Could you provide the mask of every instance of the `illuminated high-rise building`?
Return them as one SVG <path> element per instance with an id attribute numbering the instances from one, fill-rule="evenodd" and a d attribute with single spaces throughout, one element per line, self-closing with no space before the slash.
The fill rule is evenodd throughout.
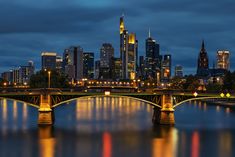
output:
<path id="1" fill-rule="evenodd" d="M 124 16 L 121 16 L 120 19 L 120 59 L 122 67 L 121 69 L 122 73 L 122 78 L 125 79 L 128 77 L 127 74 L 127 63 L 126 65 L 128 58 L 127 59 L 128 55 L 128 32 L 125 28 L 124 20 Z"/>
<path id="2" fill-rule="evenodd" d="M 121 63 L 120 58 L 114 58 L 114 57 L 110 60 L 112 60 L 111 67 L 112 71 L 111 76 L 112 76 L 112 80 L 119 80 L 120 79 L 122 74 L 121 71 Z"/>
<path id="3" fill-rule="evenodd" d="M 165 55 L 164 54 L 163 58 L 161 70 L 161 81 L 164 82 L 168 82 L 170 81 L 171 73 L 171 55 L 169 54 Z"/>
<path id="4" fill-rule="evenodd" d="M 128 54 L 127 58 L 129 58 L 125 61 L 127 61 L 125 65 L 127 66 L 126 69 L 127 69 L 126 71 L 126 75 L 128 79 L 134 80 L 136 77 L 137 60 L 138 59 L 137 57 L 138 45 L 138 41 L 136 39 L 136 35 L 134 33 L 130 33 L 129 35 L 128 42 Z"/>
<path id="5" fill-rule="evenodd" d="M 93 79 L 94 77 L 94 53 L 90 52 L 87 52 L 83 53 L 83 76 L 84 78 Z"/>
<path id="6" fill-rule="evenodd" d="M 111 59 L 113 56 L 114 58 L 114 49 L 112 45 L 113 44 L 108 43 L 104 43 L 103 45 L 102 43 L 102 46 L 100 50 L 100 67 L 110 67 Z"/>
<path id="7" fill-rule="evenodd" d="M 122 79 L 135 79 L 137 63 L 138 49 L 138 42 L 136 39 L 136 35 L 133 33 L 128 34 L 128 32 L 125 28 L 124 21 L 124 17 L 123 15 L 120 19 L 120 59 L 122 67 L 121 70 L 122 75 Z"/>
<path id="8" fill-rule="evenodd" d="M 110 79 L 111 77 L 112 70 L 111 67 L 111 60 L 114 56 L 114 49 L 112 45 L 113 44 L 108 43 L 104 43 L 103 45 L 102 43 L 102 46 L 100 50 L 100 72 L 99 74 L 100 78 L 105 79 Z"/>
<path id="9" fill-rule="evenodd" d="M 34 65 L 33 61 L 28 61 L 28 65 L 24 66 L 20 66 L 19 69 L 19 83 L 23 85 L 28 84 L 30 80 L 30 78 L 34 73 L 35 68 Z"/>
<path id="10" fill-rule="evenodd" d="M 56 69 L 56 55 L 58 55 L 54 52 L 42 52 L 41 54 L 42 70 L 52 70 Z"/>
<path id="11" fill-rule="evenodd" d="M 197 74 L 199 76 L 208 76 L 209 72 L 209 61 L 207 53 L 205 47 L 204 41 L 202 41 L 202 44 L 200 52 L 198 58 Z"/>
<path id="12" fill-rule="evenodd" d="M 72 82 L 75 80 L 79 80 L 83 78 L 83 49 L 79 46 L 71 46 L 70 48 L 66 49 L 65 50 L 63 56 L 63 66 L 65 73 Z"/>
<path id="13" fill-rule="evenodd" d="M 146 50 L 146 61 L 145 59 L 146 65 L 146 77 L 152 79 L 156 80 L 157 79 L 157 75 L 161 68 L 161 64 L 162 56 L 160 54 L 160 46 L 151 36 L 150 29 L 149 31 L 149 35 L 147 39 L 146 40 L 145 46 Z"/>
<path id="14" fill-rule="evenodd" d="M 229 70 L 230 68 L 230 55 L 229 51 L 221 50 L 219 51 L 217 51 L 217 69 L 222 69 Z"/>

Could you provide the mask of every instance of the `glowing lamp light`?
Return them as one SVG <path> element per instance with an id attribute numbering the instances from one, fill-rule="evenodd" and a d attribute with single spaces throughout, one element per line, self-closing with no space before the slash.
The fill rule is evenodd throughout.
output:
<path id="1" fill-rule="evenodd" d="M 105 91 L 105 96 L 109 96 L 110 95 L 110 91 Z"/>
<path id="2" fill-rule="evenodd" d="M 228 98 L 232 95 L 229 93 L 227 93 L 226 96 Z"/>
<path id="3" fill-rule="evenodd" d="M 199 95 L 197 94 L 199 93 L 195 92 L 193 93 L 194 97 L 197 97 Z"/>
<path id="4" fill-rule="evenodd" d="M 221 97 L 223 98 L 225 95 L 224 93 L 221 93 L 220 96 Z"/>

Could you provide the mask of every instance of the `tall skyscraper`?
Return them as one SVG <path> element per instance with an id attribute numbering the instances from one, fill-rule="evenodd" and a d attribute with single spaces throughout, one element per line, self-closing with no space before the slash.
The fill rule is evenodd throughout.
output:
<path id="1" fill-rule="evenodd" d="M 120 59 L 122 67 L 122 79 L 135 79 L 137 63 L 138 49 L 138 42 L 136 38 L 136 35 L 133 33 L 128 34 L 128 32 L 125 28 L 124 21 L 124 17 L 123 15 L 120 19 Z"/>
<path id="2" fill-rule="evenodd" d="M 221 51 L 217 51 L 217 69 L 222 69 L 229 70 L 230 68 L 230 55 L 229 51 L 223 50 L 219 50 Z"/>
<path id="3" fill-rule="evenodd" d="M 94 77 L 94 53 L 90 52 L 87 52 L 83 53 L 83 76 L 84 78 L 93 79 Z"/>
<path id="4" fill-rule="evenodd" d="M 209 61 L 207 53 L 205 47 L 204 41 L 203 39 L 201 48 L 198 58 L 197 74 L 199 76 L 208 76 L 209 72 Z"/>
<path id="5" fill-rule="evenodd" d="M 41 55 L 41 60 L 42 66 L 41 64 L 41 69 L 43 70 L 47 69 L 45 70 L 52 70 L 56 69 L 56 53 L 54 52 L 42 52 Z"/>
<path id="6" fill-rule="evenodd" d="M 111 59 L 113 56 L 114 58 L 114 49 L 112 45 L 113 44 L 108 43 L 104 43 L 103 45 L 102 43 L 102 46 L 100 50 L 100 67 L 106 67 L 104 68 L 110 67 Z"/>
<path id="7" fill-rule="evenodd" d="M 103 45 L 102 43 L 102 46 L 100 50 L 100 73 L 99 75 L 101 79 L 110 79 L 111 77 L 111 58 L 115 57 L 114 56 L 114 49 L 112 45 L 113 44 L 108 43 L 104 43 Z"/>
<path id="8" fill-rule="evenodd" d="M 138 41 L 136 39 L 136 35 L 134 33 L 130 33 L 129 35 L 128 42 L 128 59 L 126 65 L 127 65 L 126 69 L 127 68 L 126 74 L 127 78 L 132 79 L 130 80 L 134 80 L 136 77 L 137 61 L 138 60 L 137 57 L 138 45 Z"/>
<path id="9" fill-rule="evenodd" d="M 176 65 L 175 68 L 175 77 L 177 77 L 182 78 L 183 76 L 183 67 L 180 65 Z"/>
<path id="10" fill-rule="evenodd" d="M 65 72 L 71 80 L 71 81 L 78 80 L 82 79 L 83 77 L 83 49 L 79 46 L 71 46 L 70 48 L 66 49 L 65 50 L 63 56 L 63 67 Z"/>
<path id="11" fill-rule="evenodd" d="M 150 29 L 149 31 L 149 35 L 147 39 L 146 40 L 146 71 L 147 78 L 153 79 L 156 80 L 157 78 L 157 74 L 160 70 L 161 66 L 161 61 L 160 50 L 160 46 L 151 36 Z"/>
<path id="12" fill-rule="evenodd" d="M 127 59 L 128 55 L 128 32 L 125 28 L 124 20 L 124 16 L 121 16 L 120 19 L 120 59 L 122 67 L 122 78 L 125 79 L 128 77 L 127 74 L 127 63 L 126 65 L 128 58 Z"/>
<path id="13" fill-rule="evenodd" d="M 170 81 L 171 73 L 171 55 L 169 54 L 165 55 L 164 54 L 163 58 L 161 70 L 162 70 L 161 73 L 161 78 L 162 82 L 168 82 Z"/>

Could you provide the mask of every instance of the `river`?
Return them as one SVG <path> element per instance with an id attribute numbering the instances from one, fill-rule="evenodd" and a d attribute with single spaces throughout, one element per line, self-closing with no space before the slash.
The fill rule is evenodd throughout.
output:
<path id="1" fill-rule="evenodd" d="M 54 126 L 42 127 L 38 127 L 37 122 L 37 109 L 24 103 L 3 99 L 0 102 L 0 157 L 9 157 L 13 156 L 20 157 L 55 157 L 71 157 L 75 156 L 86 157 L 181 157 L 231 157 L 235 156 L 235 129 L 235 110 L 231 108 L 222 107 L 214 105 L 210 105 L 205 102 L 195 101 L 183 104 L 175 109 L 175 119 L 176 123 L 174 127 L 162 126 L 153 126 L 151 119 L 152 117 L 152 107 L 148 104 L 127 98 L 113 98 L 106 97 L 102 98 L 94 98 L 78 99 L 59 106 L 55 108 L 55 122 Z"/>

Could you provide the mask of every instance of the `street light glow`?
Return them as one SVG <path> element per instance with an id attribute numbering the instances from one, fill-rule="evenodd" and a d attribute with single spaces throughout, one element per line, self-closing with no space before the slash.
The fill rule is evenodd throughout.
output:
<path id="1" fill-rule="evenodd" d="M 229 93 L 227 93 L 226 96 L 228 98 L 232 95 Z"/>
<path id="2" fill-rule="evenodd" d="M 224 93 L 221 93 L 220 96 L 221 97 L 223 98 L 225 95 Z"/>

